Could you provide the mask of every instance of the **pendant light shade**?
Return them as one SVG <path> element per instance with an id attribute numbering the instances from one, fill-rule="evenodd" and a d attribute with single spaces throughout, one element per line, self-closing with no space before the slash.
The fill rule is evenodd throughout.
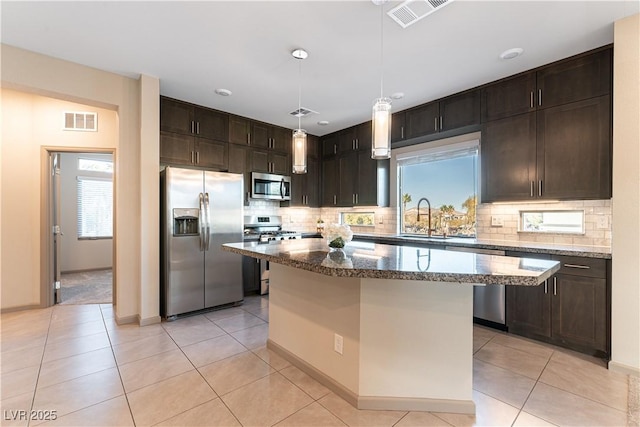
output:
<path id="1" fill-rule="evenodd" d="M 292 138 L 292 172 L 295 174 L 303 174 L 307 173 L 307 134 L 305 130 L 301 129 L 301 86 L 302 82 L 301 61 L 308 57 L 308 53 L 303 49 L 297 49 L 292 52 L 293 57 L 300 61 L 299 64 L 299 78 L 298 109 L 298 129 L 294 130 Z"/>
<path id="2" fill-rule="evenodd" d="M 391 99 L 383 97 L 383 5 L 387 0 L 372 0 L 374 4 L 380 7 L 380 97 L 374 101 L 372 116 L 372 159 L 389 159 L 391 156 Z"/>
<path id="3" fill-rule="evenodd" d="M 293 145 L 292 150 L 293 164 L 293 168 L 292 170 L 294 174 L 303 174 L 307 173 L 307 134 L 304 130 L 300 129 L 296 129 L 293 133 Z"/>
<path id="4" fill-rule="evenodd" d="M 372 125 L 372 159 L 386 159 L 390 158 L 391 152 L 391 147 L 390 143 L 391 135 L 391 100 L 388 98 L 377 98 L 373 106 Z"/>

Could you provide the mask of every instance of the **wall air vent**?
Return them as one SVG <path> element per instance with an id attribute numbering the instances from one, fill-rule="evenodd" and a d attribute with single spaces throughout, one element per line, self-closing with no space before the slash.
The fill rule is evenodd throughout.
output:
<path id="1" fill-rule="evenodd" d="M 403 28 L 406 28 L 411 25 L 436 11 L 453 2 L 455 0 L 407 0 L 387 12 L 387 14 Z"/>
<path id="2" fill-rule="evenodd" d="M 295 110 L 289 113 L 291 115 L 297 117 L 304 117 L 311 114 L 318 114 L 318 112 L 311 110 L 307 108 L 302 107 L 300 108 Z"/>
<path id="3" fill-rule="evenodd" d="M 97 131 L 97 113 L 93 112 L 64 112 L 64 130 L 87 131 Z"/>

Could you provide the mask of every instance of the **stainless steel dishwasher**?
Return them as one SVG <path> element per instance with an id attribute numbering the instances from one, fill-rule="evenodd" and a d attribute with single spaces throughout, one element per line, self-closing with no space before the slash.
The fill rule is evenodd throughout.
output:
<path id="1" fill-rule="evenodd" d="M 484 286 L 474 286 L 474 293 L 473 312 L 474 320 L 478 320 L 479 323 L 505 330 L 506 330 L 505 295 L 505 285 L 486 285 Z M 446 250 L 450 251 L 467 252 L 490 255 L 505 256 L 505 252 L 501 250 L 494 250 L 464 247 L 451 246 L 447 246 Z"/>

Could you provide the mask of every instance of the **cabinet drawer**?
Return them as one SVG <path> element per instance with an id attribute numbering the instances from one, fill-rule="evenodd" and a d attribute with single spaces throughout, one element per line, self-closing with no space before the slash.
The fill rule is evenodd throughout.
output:
<path id="1" fill-rule="evenodd" d="M 561 263 L 561 268 L 558 272 L 558 274 L 564 274 L 578 276 L 582 276 L 598 278 L 606 278 L 606 260 L 601 259 L 565 256 L 558 256 L 553 258 L 557 260 Z"/>

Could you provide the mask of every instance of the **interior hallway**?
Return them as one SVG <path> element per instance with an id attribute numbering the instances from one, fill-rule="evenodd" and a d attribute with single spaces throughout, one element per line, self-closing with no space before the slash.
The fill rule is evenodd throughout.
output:
<path id="1" fill-rule="evenodd" d="M 56 411 L 57 420 L 42 425 L 86 426 L 91 425 L 118 426 L 146 425 L 269 426 L 449 426 L 494 425 L 498 426 L 569 425 L 621 426 L 638 424 L 638 395 L 628 392 L 629 377 L 604 369 L 604 361 L 480 327 L 474 327 L 474 362 L 473 397 L 477 407 L 476 416 L 441 413 L 357 410 L 299 370 L 264 347 L 268 332 L 268 297 L 248 297 L 242 306 L 148 326 L 116 325 L 111 305 L 59 305 L 51 308 L 3 314 L 0 318 L 2 331 L 1 340 L 2 425 L 37 425 L 40 421 L 6 420 L 18 410 Z"/>

